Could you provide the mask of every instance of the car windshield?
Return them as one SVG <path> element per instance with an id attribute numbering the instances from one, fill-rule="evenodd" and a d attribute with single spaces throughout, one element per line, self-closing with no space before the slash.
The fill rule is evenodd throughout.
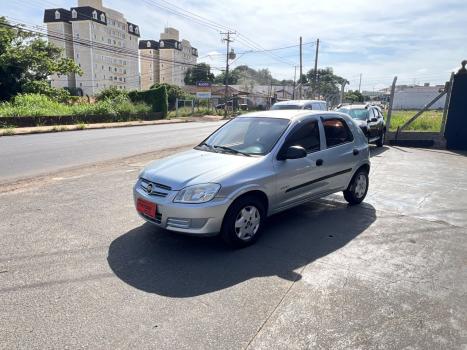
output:
<path id="1" fill-rule="evenodd" d="M 264 155 L 270 152 L 280 137 L 286 129 L 289 123 L 289 119 L 276 118 L 254 117 L 238 117 L 226 124 L 210 136 L 202 143 L 195 148 L 208 151 L 230 153 L 248 155 Z"/>
<path id="2" fill-rule="evenodd" d="M 369 116 L 368 110 L 366 109 L 355 109 L 341 108 L 337 111 L 340 112 L 345 113 L 349 115 L 354 119 L 363 120 L 367 120 Z"/>
<path id="3" fill-rule="evenodd" d="M 276 104 L 271 107 L 271 110 L 297 110 L 302 109 L 302 106 L 298 105 L 286 104 Z"/>

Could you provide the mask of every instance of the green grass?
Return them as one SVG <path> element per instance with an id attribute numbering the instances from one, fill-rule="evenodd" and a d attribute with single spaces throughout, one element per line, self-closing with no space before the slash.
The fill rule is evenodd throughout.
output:
<path id="1" fill-rule="evenodd" d="M 38 94 L 19 94 L 11 102 L 5 102 L 0 104 L 0 116 L 8 117 L 35 116 L 55 116 L 78 115 L 111 115 L 116 116 L 132 114 L 148 113 L 151 112 L 151 107 L 143 103 L 133 103 L 127 98 L 123 96 L 117 97 L 114 100 L 106 99 L 92 104 L 88 103 L 77 103 L 72 105 L 62 103 L 52 100 L 46 96 Z"/>
<path id="2" fill-rule="evenodd" d="M 443 113 L 442 111 L 432 110 L 430 111 L 426 111 L 404 130 L 407 131 L 412 131 L 439 132 L 441 128 Z M 404 111 L 393 111 L 391 119 L 391 123 L 390 130 L 395 131 L 418 112 L 417 110 L 410 110 Z M 388 115 L 386 111 L 385 116 Z"/>

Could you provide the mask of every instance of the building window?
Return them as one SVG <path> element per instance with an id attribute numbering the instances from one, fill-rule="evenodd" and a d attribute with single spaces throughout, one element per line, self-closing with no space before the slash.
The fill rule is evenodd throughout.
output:
<path id="1" fill-rule="evenodd" d="M 106 19 L 104 14 L 102 13 L 100 17 L 102 22 L 105 22 Z"/>
<path id="2" fill-rule="evenodd" d="M 135 33 L 138 34 L 139 34 L 139 28 L 137 27 L 135 27 Z"/>
<path id="3" fill-rule="evenodd" d="M 72 11 L 72 18 L 75 19 L 77 18 L 77 12 L 74 8 Z"/>
<path id="4" fill-rule="evenodd" d="M 92 15 L 93 19 L 97 20 L 97 12 L 95 9 L 92 13 Z"/>
<path id="5" fill-rule="evenodd" d="M 133 32 L 133 25 L 130 25 L 129 27 L 129 31 L 132 32 Z"/>
<path id="6" fill-rule="evenodd" d="M 55 11 L 55 19 L 58 20 L 60 19 L 60 13 L 57 9 L 57 11 Z"/>
<path id="7" fill-rule="evenodd" d="M 151 44 L 148 40 L 147 44 L 147 48 L 150 48 L 151 46 Z"/>

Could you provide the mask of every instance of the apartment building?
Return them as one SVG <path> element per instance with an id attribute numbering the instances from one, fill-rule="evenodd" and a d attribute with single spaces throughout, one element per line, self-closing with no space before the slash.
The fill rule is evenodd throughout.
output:
<path id="1" fill-rule="evenodd" d="M 150 88 L 153 84 L 160 82 L 160 59 L 159 42 L 154 40 L 140 40 L 139 43 L 140 60 L 141 74 L 141 89 L 146 90 Z"/>
<path id="2" fill-rule="evenodd" d="M 166 83 L 180 86 L 184 86 L 184 80 L 187 69 L 194 66 L 197 62 L 198 52 L 196 48 L 192 47 L 189 41 L 184 39 L 180 41 L 179 31 L 174 28 L 165 28 L 164 32 L 160 34 L 160 41 L 148 40 L 140 41 L 141 69 L 142 82 L 141 86 L 143 90 L 155 82 Z M 156 65 L 159 68 L 157 73 Z"/>
<path id="3" fill-rule="evenodd" d="M 50 42 L 64 49 L 64 56 L 74 59 L 84 72 L 82 76 L 77 75 L 61 76 L 55 75 L 51 77 L 52 86 L 59 88 L 67 87 L 80 89 L 84 95 L 94 95 L 103 89 L 110 87 L 127 90 L 139 89 L 140 84 L 138 50 L 140 33 L 139 25 L 128 22 L 122 13 L 103 6 L 102 0 L 78 0 L 78 6 L 70 9 L 46 9 L 44 15 L 44 22 L 47 26 L 48 32 L 48 38 Z"/>

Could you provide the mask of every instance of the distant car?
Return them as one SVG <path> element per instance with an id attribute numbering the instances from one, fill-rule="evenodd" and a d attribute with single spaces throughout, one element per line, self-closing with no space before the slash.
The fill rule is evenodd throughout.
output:
<path id="1" fill-rule="evenodd" d="M 215 106 L 215 109 L 225 109 L 225 103 L 220 103 Z M 227 102 L 227 106 L 228 108 L 232 108 L 233 104 L 233 101 L 231 100 Z"/>
<path id="2" fill-rule="evenodd" d="M 288 101 L 283 101 L 275 103 L 271 108 L 271 110 L 310 110 L 327 111 L 327 105 L 326 101 L 316 100 L 290 100 Z"/>
<path id="3" fill-rule="evenodd" d="M 369 143 L 375 143 L 379 147 L 383 147 L 385 140 L 386 126 L 381 109 L 377 106 L 366 104 L 358 104 L 354 105 L 346 105 L 339 108 L 336 110 L 339 112 L 348 114 L 359 126 L 362 130 L 367 138 Z"/>
<path id="4" fill-rule="evenodd" d="M 347 114 L 318 111 L 268 111 L 245 114 L 237 117 L 225 124 L 193 149 L 149 164 L 141 171 L 134 187 L 134 202 L 138 213 L 145 220 L 164 229 L 195 235 L 214 235 L 219 233 L 227 243 L 236 247 L 241 247 L 251 244 L 257 239 L 266 218 L 271 215 L 304 203 L 343 190 L 345 200 L 351 204 L 359 204 L 365 197 L 368 189 L 370 164 L 369 157 L 369 146 L 363 133 Z"/>

